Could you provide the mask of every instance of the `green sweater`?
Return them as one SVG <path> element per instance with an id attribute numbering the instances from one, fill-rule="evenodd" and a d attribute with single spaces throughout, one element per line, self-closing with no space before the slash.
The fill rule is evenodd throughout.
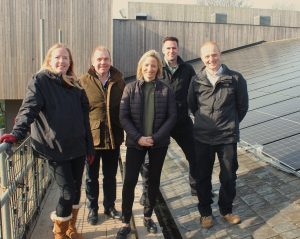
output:
<path id="1" fill-rule="evenodd" d="M 149 82 L 147 82 L 145 81 L 143 86 L 144 100 L 144 109 L 143 120 L 144 132 L 144 136 L 152 136 L 153 132 L 154 111 L 154 98 L 155 84 L 153 81 Z"/>

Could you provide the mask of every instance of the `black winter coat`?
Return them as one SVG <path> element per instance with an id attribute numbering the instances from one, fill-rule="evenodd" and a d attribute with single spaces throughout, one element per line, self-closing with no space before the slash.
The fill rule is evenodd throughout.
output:
<path id="1" fill-rule="evenodd" d="M 163 68 L 163 77 L 162 81 L 169 86 L 173 91 L 175 95 L 176 105 L 178 114 L 177 115 L 177 123 L 175 124 L 180 124 L 185 123 L 188 117 L 188 111 L 187 96 L 190 83 L 192 79 L 196 74 L 193 67 L 189 64 L 185 62 L 178 56 L 178 68 L 173 75 L 171 73 L 165 61 L 163 63 L 164 67 Z"/>
<path id="2" fill-rule="evenodd" d="M 213 145 L 235 143 L 239 141 L 239 124 L 246 115 L 248 108 L 248 98 L 247 85 L 246 81 L 240 73 L 230 70 L 224 65 L 222 65 L 223 69 L 222 75 L 214 87 L 208 80 L 204 68 L 198 75 L 194 77 L 191 83 L 188 94 L 188 102 L 190 110 L 195 115 L 194 126 L 194 136 L 197 141 L 204 143 Z"/>
<path id="3" fill-rule="evenodd" d="M 126 133 L 126 147 L 142 148 L 138 143 L 139 138 L 143 136 L 143 109 L 144 105 L 143 98 L 143 91 L 142 89 L 144 80 L 137 80 L 126 85 L 122 97 L 120 107 L 120 121 Z M 154 145 L 153 148 L 164 147 L 169 145 L 170 141 L 170 132 L 176 122 L 176 108 L 173 91 L 160 80 L 155 80 L 155 90 L 154 103 L 155 111 L 152 137 L 154 141 Z"/>
<path id="4" fill-rule="evenodd" d="M 57 161 L 62 160 L 69 160 L 93 153 L 93 145 L 89 122 L 89 106 L 87 97 L 84 90 L 77 87 L 68 86 L 60 75 L 54 74 L 46 70 L 40 72 L 33 76 L 28 85 L 27 91 L 21 107 L 17 116 L 16 121 L 12 133 L 19 140 L 25 139 L 31 124 L 31 136 L 33 149 L 44 158 Z"/>

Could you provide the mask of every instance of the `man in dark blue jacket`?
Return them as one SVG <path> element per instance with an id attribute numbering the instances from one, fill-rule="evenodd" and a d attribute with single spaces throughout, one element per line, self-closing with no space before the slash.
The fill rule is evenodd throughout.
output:
<path id="1" fill-rule="evenodd" d="M 193 123 L 188 113 L 187 96 L 188 90 L 191 80 L 196 73 L 191 65 L 183 61 L 179 55 L 179 50 L 178 39 L 175 37 L 165 37 L 163 41 L 162 50 L 164 56 L 163 65 L 163 77 L 162 81 L 172 89 L 175 95 L 177 111 L 177 121 L 171 132 L 171 136 L 177 143 L 182 150 L 189 163 L 189 178 L 192 195 L 196 196 L 196 182 L 193 175 L 193 163 L 195 159 L 195 153 L 193 135 Z M 147 192 L 148 185 L 147 178 L 148 171 L 147 169 L 148 165 L 147 161 L 145 161 L 142 172 L 144 189 L 143 195 L 140 201 L 143 205 Z"/>
<path id="2" fill-rule="evenodd" d="M 196 154 L 196 158 L 197 192 L 199 201 L 198 205 L 198 209 L 201 215 L 200 222 L 203 228 L 209 228 L 213 226 L 212 210 L 211 207 L 212 202 L 211 191 L 212 187 L 211 180 L 214 162 L 216 152 L 220 163 L 220 183 L 219 198 L 218 202 L 220 213 L 226 221 L 232 224 L 236 224 L 241 221 L 239 216 L 232 214 L 232 206 L 236 193 L 236 172 L 238 168 L 237 153 L 237 143 L 239 140 L 239 124 L 246 115 L 248 108 L 248 94 L 246 81 L 240 73 L 231 70 L 225 65 L 220 62 L 220 52 L 219 48 L 215 42 L 207 42 L 201 48 L 201 58 L 205 66 L 197 76 L 192 81 L 188 93 L 188 103 L 191 111 L 195 118 L 194 127 L 194 133 Z"/>

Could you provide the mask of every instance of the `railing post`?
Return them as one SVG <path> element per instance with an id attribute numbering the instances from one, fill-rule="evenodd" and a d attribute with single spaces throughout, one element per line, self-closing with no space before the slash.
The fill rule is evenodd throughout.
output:
<path id="1" fill-rule="evenodd" d="M 4 239 L 8 238 L 13 239 L 12 235 L 11 234 L 10 212 L 9 207 L 9 201 L 6 202 L 5 205 L 1 205 L 1 211 L 2 217 L 1 215 L 2 223 L 3 239 Z M 0 152 L 0 183 L 2 191 L 1 194 L 5 191 L 8 186 L 7 168 L 6 159 L 7 161 L 6 157 L 7 157 L 3 151 L 1 154 Z M 0 129 L 0 135 L 3 135 L 4 131 L 4 129 Z"/>

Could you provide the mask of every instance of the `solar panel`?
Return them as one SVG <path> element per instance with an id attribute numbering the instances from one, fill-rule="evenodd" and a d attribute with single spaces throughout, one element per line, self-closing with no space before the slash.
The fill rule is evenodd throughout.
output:
<path id="1" fill-rule="evenodd" d="M 293 98 L 293 96 L 286 95 L 281 93 L 282 92 L 278 92 L 271 94 L 267 95 L 257 98 L 253 99 L 250 101 L 250 105 L 249 110 L 252 110 L 260 108 L 265 106 L 274 104 L 288 99 Z"/>
<path id="2" fill-rule="evenodd" d="M 255 145 L 256 144 L 262 145 L 270 143 L 281 139 L 287 137 L 300 133 L 300 125 L 291 121 L 286 120 L 281 118 L 277 118 L 266 122 L 245 128 L 241 130 L 241 139 L 249 144 Z"/>
<path id="3" fill-rule="evenodd" d="M 300 80 L 298 78 L 295 78 L 288 80 L 278 83 L 262 87 L 256 89 L 252 91 L 249 91 L 249 94 L 251 94 L 258 91 L 258 92 L 271 93 L 275 92 L 280 91 L 291 88 L 292 87 L 299 86 L 300 84 Z M 299 76 L 300 78 L 300 74 L 299 72 Z"/>
<path id="4" fill-rule="evenodd" d="M 263 91 L 257 90 L 256 91 L 252 91 L 248 93 L 249 95 L 249 100 L 253 99 L 258 98 L 265 95 L 269 94 L 271 93 L 267 93 Z"/>
<path id="5" fill-rule="evenodd" d="M 300 111 L 300 99 L 298 98 L 294 98 L 283 101 L 282 101 L 275 104 L 260 108 L 261 109 L 255 110 L 262 113 L 263 113 L 272 115 L 276 117 L 278 117 L 293 113 L 299 111 Z"/>
<path id="6" fill-rule="evenodd" d="M 286 119 L 290 120 L 294 122 L 296 122 L 300 124 L 300 112 L 296 112 L 298 113 L 289 114 L 291 115 L 284 116 L 284 119 Z"/>
<path id="7" fill-rule="evenodd" d="M 261 123 L 275 118 L 273 115 L 263 113 L 256 111 L 249 111 L 246 116 L 243 120 L 240 125 L 240 129 L 247 128 L 247 127 Z"/>
<path id="8" fill-rule="evenodd" d="M 273 74 L 267 75 L 257 75 L 256 78 L 253 78 L 249 80 L 249 89 L 252 90 L 262 87 L 272 84 L 283 82 L 287 79 L 291 79 L 299 77 L 299 73 L 298 68 L 299 70 L 300 64 L 297 68 L 293 68 L 285 71 L 283 72 L 273 72 Z M 244 75 L 248 77 L 247 80 L 250 78 L 248 75 Z"/>
<path id="9" fill-rule="evenodd" d="M 300 134 L 294 136 L 280 140 L 270 144 L 264 146 L 263 148 L 263 152 L 279 160 L 280 162 L 288 167 L 292 168 L 294 170 L 299 170 L 300 168 Z"/>

